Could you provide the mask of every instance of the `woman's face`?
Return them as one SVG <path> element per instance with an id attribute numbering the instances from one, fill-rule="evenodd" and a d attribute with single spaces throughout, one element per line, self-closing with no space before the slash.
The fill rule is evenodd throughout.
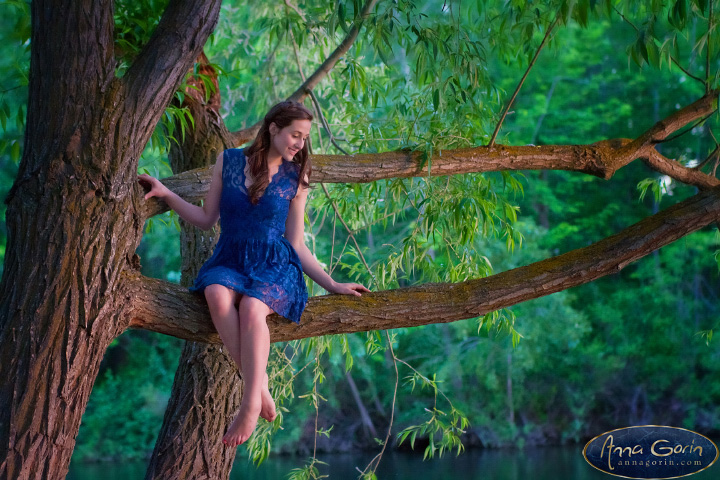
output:
<path id="1" fill-rule="evenodd" d="M 312 124 L 310 120 L 293 120 L 291 124 L 281 129 L 280 129 L 272 122 L 270 126 L 270 131 L 272 140 L 270 149 L 270 153 L 276 153 L 286 160 L 291 161 L 294 157 L 303 147 L 309 135 Z"/>

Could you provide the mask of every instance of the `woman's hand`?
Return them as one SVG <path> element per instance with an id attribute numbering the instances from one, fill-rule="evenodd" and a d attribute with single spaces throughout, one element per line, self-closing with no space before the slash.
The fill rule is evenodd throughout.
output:
<path id="1" fill-rule="evenodd" d="M 145 174 L 141 174 L 137 176 L 139 182 L 143 187 L 151 189 L 145 194 L 144 199 L 146 200 L 152 197 L 156 197 L 160 199 L 164 199 L 168 195 L 170 191 L 157 179 L 149 175 Z"/>
<path id="2" fill-rule="evenodd" d="M 339 283 L 335 282 L 331 288 L 331 293 L 343 294 L 350 295 L 361 296 L 361 292 L 371 292 L 367 288 L 360 284 L 354 283 Z"/>

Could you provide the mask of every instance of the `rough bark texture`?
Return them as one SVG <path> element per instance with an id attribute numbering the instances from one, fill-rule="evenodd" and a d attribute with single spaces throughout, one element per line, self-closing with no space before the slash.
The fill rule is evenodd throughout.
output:
<path id="1" fill-rule="evenodd" d="M 188 341 L 184 346 L 160 433 L 146 475 L 146 480 L 229 479 L 236 450 L 222 445 L 222 437 L 240 406 L 242 386 L 236 365 L 225 349 L 216 344 Z M 228 133 L 218 113 L 220 103 L 219 88 L 205 103 L 203 83 L 189 81 L 194 88 L 187 89 L 185 106 L 189 107 L 195 121 L 195 130 L 186 133 L 183 143 L 171 149 L 170 160 L 172 169 L 179 172 L 211 164 L 228 143 Z M 191 285 L 200 267 L 211 254 L 217 239 L 218 227 L 210 231 L 203 231 L 181 221 L 181 244 L 182 270 L 181 285 L 185 287 Z M 207 65 L 207 59 L 203 56 L 197 62 Z M 214 70 L 200 72 L 214 77 Z"/>
<path id="2" fill-rule="evenodd" d="M 241 395 L 241 384 L 237 368 L 232 360 L 220 345 L 188 341 L 184 346 L 162 427 L 145 478 L 162 480 L 199 479 L 217 480 L 229 478 L 236 450 L 223 445 L 222 437 L 240 405 Z"/>
<path id="3" fill-rule="evenodd" d="M 103 355 L 111 340 L 126 328 L 127 314 L 122 279 L 137 266 L 132 256 L 142 235 L 141 197 L 136 186 L 137 160 L 160 115 L 217 19 L 219 1 L 175 2 L 161 22 L 163 28 L 151 41 L 155 46 L 167 41 L 168 30 L 185 41 L 174 45 L 176 55 L 162 59 L 178 66 L 157 65 L 157 53 L 163 49 L 150 46 L 137 60 L 152 76 L 144 84 L 131 75 L 116 79 L 113 51 L 113 12 L 110 0 L 54 1 L 32 1 L 32 43 L 28 111 L 24 151 L 16 181 L 6 201 L 8 237 L 4 274 L 0 286 L 0 377 L 4 379 L 0 392 L 0 478 L 23 479 L 64 479 L 83 413 Z M 204 26 L 185 22 L 186 15 L 195 14 Z"/>
<path id="4" fill-rule="evenodd" d="M 330 295 L 311 298 L 299 325 L 292 324 L 276 315 L 271 315 L 268 319 L 272 342 L 286 341 L 323 335 L 418 326 L 434 323 L 442 323 L 476 317 L 492 311 L 587 283 L 619 271 L 627 265 L 661 247 L 717 221 L 720 217 L 720 186 L 690 198 L 592 245 L 535 263 L 487 277 L 453 284 L 430 284 L 365 294 L 361 297 Z M 135 283 L 131 327 L 148 329 L 180 337 L 217 343 L 219 339 L 214 331 L 204 306 L 198 299 L 170 284 L 137 276 L 130 281 Z"/>

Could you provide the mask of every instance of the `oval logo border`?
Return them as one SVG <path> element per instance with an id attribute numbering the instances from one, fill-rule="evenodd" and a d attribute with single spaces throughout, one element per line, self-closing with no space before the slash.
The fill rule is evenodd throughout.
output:
<path id="1" fill-rule="evenodd" d="M 709 468 L 717 461 L 720 456 L 720 450 L 716 444 L 709 438 L 699 433 L 685 428 L 662 425 L 639 425 L 635 426 L 623 427 L 604 432 L 596 436 L 586 443 L 583 449 L 583 456 L 588 464 L 597 470 L 609 475 L 636 480 L 652 480 L 641 477 L 631 477 L 624 475 L 615 474 L 601 469 L 592 463 L 590 461 L 587 457 L 587 449 L 595 440 L 603 436 L 617 431 L 626 430 L 637 428 L 664 428 L 680 430 L 694 434 L 705 439 L 715 447 L 716 453 L 715 458 L 706 466 L 698 471 L 678 476 L 668 477 L 651 477 L 660 480 L 668 480 L 690 476 L 701 472 Z"/>

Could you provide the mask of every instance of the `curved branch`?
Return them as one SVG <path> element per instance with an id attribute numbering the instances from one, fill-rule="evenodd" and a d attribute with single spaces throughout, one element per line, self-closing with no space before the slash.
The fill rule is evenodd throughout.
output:
<path id="1" fill-rule="evenodd" d="M 715 177 L 682 165 L 659 154 L 654 146 L 688 123 L 706 116 L 715 110 L 717 92 L 714 91 L 695 102 L 675 112 L 654 125 L 635 140 L 625 139 L 606 140 L 587 145 L 508 146 L 500 145 L 448 150 L 434 154 L 431 160 L 432 168 L 430 175 L 435 176 L 508 170 L 565 170 L 593 175 L 608 180 L 618 170 L 638 158 L 643 158 L 648 166 L 679 181 L 704 189 L 717 185 L 718 181 Z M 428 176 L 427 168 L 421 168 L 423 152 L 395 151 L 369 154 L 345 155 L 312 155 L 313 171 L 311 182 L 343 183 L 365 183 L 377 180 L 393 178 L 423 177 Z M 204 198 L 209 187 L 210 169 L 199 169 L 186 172 L 162 180 L 169 188 L 188 201 L 198 201 Z M 167 211 L 167 206 L 152 198 L 146 204 L 145 218 Z"/>
<path id="2" fill-rule="evenodd" d="M 332 295 L 311 298 L 299 325 L 292 324 L 277 315 L 269 316 L 268 322 L 273 342 L 325 335 L 397 328 L 449 322 L 476 317 L 492 311 L 587 283 L 619 271 L 627 265 L 661 247 L 717 221 L 720 217 L 720 187 L 715 187 L 643 220 L 600 242 L 558 256 L 488 277 L 454 284 L 430 284 L 365 294 L 361 297 Z M 202 296 L 191 294 L 177 285 L 137 276 L 128 278 L 129 304 L 134 305 L 128 327 L 142 328 L 191 340 L 219 343 L 219 338 L 215 332 Z"/>
<path id="3" fill-rule="evenodd" d="M 696 101 L 673 113 L 664 119 L 658 122 L 627 146 L 628 151 L 639 150 L 644 147 L 653 146 L 666 140 L 670 135 L 689 123 L 695 120 L 701 119 L 713 113 L 717 108 L 718 91 L 714 90 L 706 94 Z"/>
<path id="4" fill-rule="evenodd" d="M 368 0 L 342 42 L 338 46 L 330 55 L 302 85 L 292 94 L 286 99 L 289 100 L 300 102 L 309 95 L 308 91 L 313 89 L 319 82 L 325 78 L 334 67 L 343 55 L 347 53 L 352 45 L 355 41 L 364 22 L 370 15 L 378 0 Z M 252 126 L 232 133 L 233 141 L 234 145 L 239 146 L 253 139 L 257 134 L 262 122 L 259 122 Z"/>
<path id="5" fill-rule="evenodd" d="M 697 169 L 685 167 L 674 161 L 669 159 L 661 154 L 653 148 L 643 160 L 647 166 L 656 171 L 683 183 L 696 186 L 702 190 L 714 187 L 720 184 L 720 180 Z"/>

